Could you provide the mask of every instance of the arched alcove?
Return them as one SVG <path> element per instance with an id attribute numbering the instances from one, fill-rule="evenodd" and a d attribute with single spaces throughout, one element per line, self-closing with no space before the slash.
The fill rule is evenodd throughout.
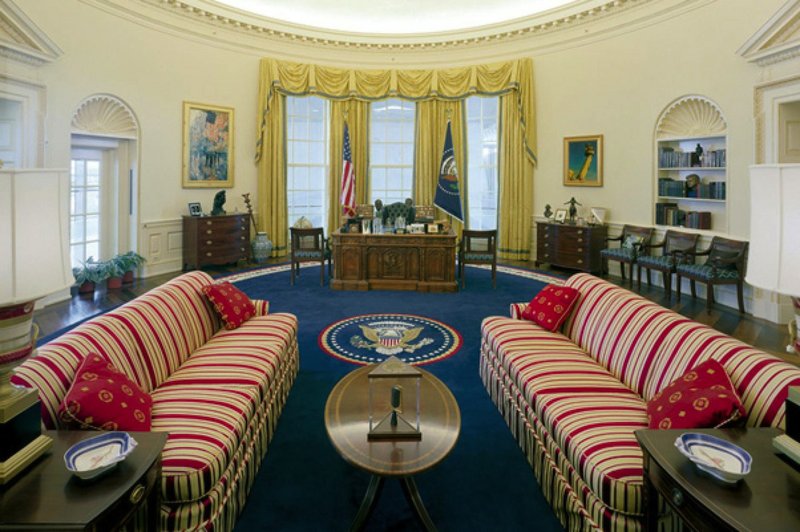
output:
<path id="1" fill-rule="evenodd" d="M 138 139 L 138 122 L 128 105 L 121 100 L 113 96 L 105 94 L 98 94 L 86 98 L 78 107 L 73 115 L 71 123 L 73 134 L 100 136 L 130 139 Z"/>

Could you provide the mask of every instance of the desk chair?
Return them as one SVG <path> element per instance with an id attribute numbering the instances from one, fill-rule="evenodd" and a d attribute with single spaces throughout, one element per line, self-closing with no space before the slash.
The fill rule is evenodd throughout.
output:
<path id="1" fill-rule="evenodd" d="M 295 274 L 299 275 L 300 267 L 300 262 L 319 262 L 321 267 L 320 272 L 320 284 L 324 287 L 324 266 L 326 259 L 328 263 L 328 275 L 331 276 L 331 254 L 327 240 L 324 236 L 324 228 L 309 228 L 309 229 L 290 227 L 291 243 L 291 285 L 294 286 Z"/>
<path id="2" fill-rule="evenodd" d="M 711 311 L 711 306 L 714 301 L 714 286 L 722 284 L 736 284 L 739 311 L 744 314 L 743 283 L 746 271 L 746 262 L 749 243 L 714 236 L 708 249 L 698 252 L 677 252 L 678 256 L 685 255 L 690 259 L 684 263 L 679 263 L 676 268 L 677 300 L 680 301 L 681 291 L 681 277 L 689 278 L 692 297 L 696 297 L 695 282 L 698 281 L 707 284 L 708 292 L 706 300 L 707 311 Z M 695 256 L 709 256 L 704 264 L 694 264 Z"/>
<path id="3" fill-rule="evenodd" d="M 496 289 L 496 264 L 497 254 L 496 250 L 497 230 L 469 230 L 465 229 L 463 230 L 458 252 L 459 274 L 462 290 L 465 286 L 464 264 L 491 264 L 492 278 L 492 286 Z"/>

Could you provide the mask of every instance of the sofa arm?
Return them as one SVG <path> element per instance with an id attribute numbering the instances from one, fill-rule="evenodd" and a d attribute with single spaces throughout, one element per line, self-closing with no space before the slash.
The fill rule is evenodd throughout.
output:
<path id="1" fill-rule="evenodd" d="M 253 299 L 252 298 L 252 302 L 255 308 L 255 316 L 263 316 L 268 315 L 269 311 L 269 300 Z"/>
<path id="2" fill-rule="evenodd" d="M 516 319 L 522 319 L 522 314 L 523 310 L 527 307 L 528 303 L 511 303 L 509 310 L 511 318 Z"/>

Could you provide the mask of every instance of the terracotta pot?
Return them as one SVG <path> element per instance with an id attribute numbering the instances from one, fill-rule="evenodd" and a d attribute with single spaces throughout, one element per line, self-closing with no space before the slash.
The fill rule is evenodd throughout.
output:
<path id="1" fill-rule="evenodd" d="M 107 279 L 107 289 L 117 289 L 121 288 L 122 284 L 122 277 L 111 277 Z"/>
<path id="2" fill-rule="evenodd" d="M 79 284 L 78 291 L 79 294 L 90 294 L 94 292 L 95 288 L 95 282 L 90 281 L 86 281 L 80 285 Z"/>
<path id="3" fill-rule="evenodd" d="M 126 271 L 122 278 L 122 283 L 125 284 L 130 284 L 133 282 L 134 278 L 134 271 L 132 270 L 128 270 L 130 271 Z"/>

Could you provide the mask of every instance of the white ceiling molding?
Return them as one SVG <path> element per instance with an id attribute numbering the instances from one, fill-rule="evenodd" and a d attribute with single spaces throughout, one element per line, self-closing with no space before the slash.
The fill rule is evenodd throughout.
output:
<path id="1" fill-rule="evenodd" d="M 727 129 L 727 125 L 722 113 L 716 103 L 706 97 L 698 95 L 688 95 L 679 98 L 670 103 L 661 114 L 656 129 L 656 138 L 661 139 L 714 136 L 724 135 Z"/>
<path id="2" fill-rule="evenodd" d="M 773 64 L 800 56 L 800 0 L 789 0 L 752 36 L 744 43 L 737 52 L 744 58 L 761 66 Z"/>
<path id="3" fill-rule="evenodd" d="M 137 120 L 127 105 L 116 97 L 105 94 L 97 94 L 89 97 L 83 101 L 73 115 L 71 123 L 72 133 L 77 134 L 133 139 L 138 138 L 138 129 Z"/>
<path id="4" fill-rule="evenodd" d="M 0 56 L 24 63 L 38 66 L 56 59 L 63 53 L 59 47 L 39 28 L 32 22 L 12 0 L 0 0 Z"/>

